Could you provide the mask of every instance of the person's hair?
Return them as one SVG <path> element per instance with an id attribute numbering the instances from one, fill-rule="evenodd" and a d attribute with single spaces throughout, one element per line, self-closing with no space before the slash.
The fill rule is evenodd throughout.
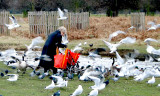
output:
<path id="1" fill-rule="evenodd" d="M 67 34 L 67 30 L 64 26 L 60 26 L 58 29 L 59 31 L 64 32 L 66 33 L 64 34 Z"/>

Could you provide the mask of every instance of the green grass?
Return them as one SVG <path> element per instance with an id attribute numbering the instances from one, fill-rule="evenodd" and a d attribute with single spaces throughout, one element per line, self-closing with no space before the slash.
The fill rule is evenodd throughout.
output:
<path id="1" fill-rule="evenodd" d="M 82 95 L 79 96 L 87 96 L 87 94 L 92 90 L 88 88 L 93 85 L 94 85 L 94 83 L 90 81 L 90 82 L 79 81 L 77 78 L 77 76 L 74 77 L 74 80 L 69 80 L 68 86 L 63 88 L 55 88 L 51 90 L 47 90 L 43 88 L 51 83 L 51 80 L 47 77 L 41 80 L 36 76 L 34 77 L 30 77 L 29 74 L 31 72 L 30 68 L 26 73 L 25 75 L 21 76 L 21 73 L 19 73 L 19 79 L 15 82 L 10 82 L 6 80 L 9 77 L 0 77 L 0 95 L 7 96 L 50 96 L 55 92 L 59 90 L 61 91 L 61 96 L 68 96 L 77 88 L 80 83 L 84 89 Z M 124 78 L 120 78 L 120 80 L 114 83 L 111 79 L 109 85 L 103 90 L 99 91 L 99 95 L 97 96 L 159 96 L 159 94 L 160 88 L 156 87 L 160 82 L 160 78 L 156 78 L 156 83 L 151 86 L 151 85 L 146 84 L 147 79 L 141 82 L 137 82 L 133 81 L 133 78 L 126 79 Z M 0 71 L 3 72 L 2 69 L 7 69 L 10 71 L 9 74 L 16 73 L 16 69 L 12 69 L 5 65 L 0 62 Z"/>
<path id="2" fill-rule="evenodd" d="M 22 50 L 26 49 L 25 43 L 26 44 L 28 45 L 31 44 L 32 40 L 27 38 L 16 37 L 2 36 L 4 37 L 0 37 L 0 50 L 5 50 L 11 48 L 15 48 L 17 50 Z M 72 49 L 77 45 L 80 43 L 82 43 L 82 46 L 82 47 L 84 50 L 91 49 L 88 45 L 88 44 L 92 44 L 92 43 L 94 44 L 92 48 L 105 48 L 109 50 L 107 46 L 106 46 L 102 40 L 103 39 L 92 38 L 94 39 L 78 40 L 70 40 L 68 44 L 68 48 L 71 49 Z M 139 50 L 140 53 L 147 53 L 146 50 L 146 44 L 141 41 L 142 42 L 137 42 L 133 44 L 124 44 L 118 47 L 118 51 L 120 49 L 135 49 Z M 152 43 L 152 45 L 156 48 L 160 47 L 159 46 L 158 43 Z M 83 43 L 86 42 L 87 42 L 87 45 L 84 45 Z M 39 45 L 43 47 L 44 44 Z M 114 43 L 113 41 L 112 43 Z"/>

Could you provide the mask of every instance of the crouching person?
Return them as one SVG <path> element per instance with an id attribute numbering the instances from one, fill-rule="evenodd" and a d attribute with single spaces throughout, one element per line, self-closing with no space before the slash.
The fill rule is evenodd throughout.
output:
<path id="1" fill-rule="evenodd" d="M 62 37 L 67 35 L 67 31 L 65 27 L 63 26 L 62 26 L 57 29 L 59 30 L 55 30 L 57 31 L 51 33 L 48 37 L 43 47 L 41 55 L 45 55 L 49 56 L 52 60 L 50 61 L 40 60 L 39 66 L 37 67 L 43 67 L 44 69 L 44 74 L 39 77 L 39 79 L 43 79 L 46 75 L 48 75 L 47 71 L 51 69 L 53 70 L 53 74 L 56 74 L 57 72 L 57 68 L 54 67 L 54 55 L 56 55 L 56 49 L 59 48 L 65 48 L 68 46 L 66 45 L 61 43 L 62 41 Z"/>

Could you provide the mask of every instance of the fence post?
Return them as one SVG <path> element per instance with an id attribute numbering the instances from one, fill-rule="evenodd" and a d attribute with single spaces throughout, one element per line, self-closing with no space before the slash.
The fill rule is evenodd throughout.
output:
<path id="1" fill-rule="evenodd" d="M 10 35 L 10 31 L 8 29 L 5 25 L 5 24 L 9 24 L 9 12 L 7 11 L 0 11 L 0 34 L 3 35 Z"/>
<path id="2" fill-rule="evenodd" d="M 139 12 L 141 13 L 131 13 L 131 26 L 137 27 L 136 28 L 136 33 L 138 30 L 142 30 L 140 31 L 145 30 L 145 13 L 143 12 Z"/>

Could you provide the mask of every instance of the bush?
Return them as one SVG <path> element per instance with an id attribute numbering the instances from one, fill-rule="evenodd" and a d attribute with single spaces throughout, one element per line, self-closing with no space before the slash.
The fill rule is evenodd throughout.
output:
<path id="1" fill-rule="evenodd" d="M 23 11 L 23 17 L 28 17 L 28 11 L 24 10 L 26 11 Z"/>

